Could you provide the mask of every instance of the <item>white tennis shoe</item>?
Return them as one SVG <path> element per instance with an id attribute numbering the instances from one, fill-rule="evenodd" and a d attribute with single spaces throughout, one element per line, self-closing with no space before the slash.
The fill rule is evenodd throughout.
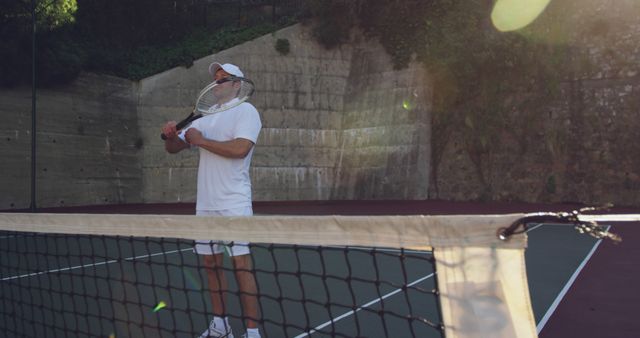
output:
<path id="1" fill-rule="evenodd" d="M 244 338 L 261 338 L 261 336 L 258 331 L 258 333 L 252 333 L 248 332 L 246 333 L 241 337 Z"/>
<path id="2" fill-rule="evenodd" d="M 222 327 L 216 327 L 214 320 L 212 320 L 208 329 L 203 332 L 200 337 L 201 338 L 234 338 L 231 327 L 228 325 L 222 325 Z"/>

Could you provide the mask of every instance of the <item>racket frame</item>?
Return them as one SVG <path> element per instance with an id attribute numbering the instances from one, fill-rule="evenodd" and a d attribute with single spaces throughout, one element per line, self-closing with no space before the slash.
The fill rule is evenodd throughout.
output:
<path id="1" fill-rule="evenodd" d="M 211 83 L 201 90 L 196 101 L 196 103 L 193 110 L 187 117 L 176 124 L 176 130 L 179 131 L 187 127 L 194 121 L 207 115 L 212 115 L 236 107 L 249 99 L 253 94 L 255 90 L 255 86 L 253 82 L 247 78 L 234 76 L 229 76 Z M 223 105 L 218 109 L 212 111 L 210 108 L 206 110 L 198 109 L 199 103 L 205 94 L 211 90 L 216 86 L 223 83 L 229 82 L 230 81 L 242 81 L 250 84 L 250 90 L 247 94 L 240 98 L 235 98 L 237 99 L 233 104 L 227 105 Z M 161 134 L 161 139 L 166 141 L 167 137 L 163 134 Z"/>

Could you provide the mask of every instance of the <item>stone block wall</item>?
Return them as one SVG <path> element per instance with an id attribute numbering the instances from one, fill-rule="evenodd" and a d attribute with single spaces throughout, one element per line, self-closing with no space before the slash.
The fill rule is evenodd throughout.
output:
<path id="1" fill-rule="evenodd" d="M 570 1 L 552 1 L 545 15 L 554 15 L 559 19 L 544 27 L 549 34 L 537 38 L 555 39 L 548 42 L 566 44 L 571 50 L 574 69 L 569 72 L 565 81 L 559 86 L 560 98 L 554 102 L 538 102 L 547 110 L 528 130 L 526 134 L 505 130 L 501 136 L 501 141 L 484 161 L 487 179 L 486 186 L 480 179 L 464 147 L 461 135 L 457 134 L 447 146 L 444 159 L 437 170 L 441 173 L 438 182 L 439 194 L 433 197 L 451 200 L 481 199 L 556 202 L 581 202 L 591 204 L 613 203 L 619 205 L 640 205 L 640 133 L 640 21 L 640 2 L 634 0 L 608 1 L 585 0 L 580 2 Z"/>

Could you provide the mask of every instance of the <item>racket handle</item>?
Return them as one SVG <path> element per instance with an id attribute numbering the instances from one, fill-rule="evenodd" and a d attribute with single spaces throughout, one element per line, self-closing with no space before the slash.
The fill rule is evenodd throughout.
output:
<path id="1" fill-rule="evenodd" d="M 183 120 L 176 125 L 176 130 L 179 131 L 183 129 L 194 120 L 192 119 L 194 114 L 191 114 L 189 117 L 184 120 Z"/>
<path id="2" fill-rule="evenodd" d="M 192 112 L 188 117 L 181 121 L 176 125 L 176 130 L 179 131 L 185 128 L 188 124 L 202 116 L 201 114 L 197 116 L 196 117 L 194 112 Z M 163 134 L 161 134 L 161 139 L 163 140 L 167 140 L 167 136 Z"/>

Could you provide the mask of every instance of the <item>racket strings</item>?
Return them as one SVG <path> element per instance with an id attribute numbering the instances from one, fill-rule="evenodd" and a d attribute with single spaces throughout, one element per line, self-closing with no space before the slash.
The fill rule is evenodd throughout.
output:
<path id="1" fill-rule="evenodd" d="M 202 92 L 196 104 L 196 110 L 205 114 L 210 114 L 222 111 L 238 105 L 245 101 L 250 97 L 254 90 L 254 86 L 250 81 L 244 80 L 235 80 L 233 84 L 227 83 L 232 81 L 230 81 L 219 84 L 215 83 L 205 88 Z M 230 86 L 227 88 L 217 88 L 217 86 Z"/>
<path id="2" fill-rule="evenodd" d="M 219 80 L 205 87 L 200 93 L 195 105 L 194 110 L 188 117 L 178 123 L 175 128 L 179 131 L 187 127 L 194 121 L 202 117 L 206 114 L 214 114 L 237 106 L 246 101 L 254 93 L 254 85 L 252 81 L 244 78 L 233 77 L 228 79 Z M 161 139 L 166 140 L 168 137 L 161 133 Z M 230 82 L 234 84 L 225 84 Z M 217 88 L 217 86 L 226 86 Z"/>

